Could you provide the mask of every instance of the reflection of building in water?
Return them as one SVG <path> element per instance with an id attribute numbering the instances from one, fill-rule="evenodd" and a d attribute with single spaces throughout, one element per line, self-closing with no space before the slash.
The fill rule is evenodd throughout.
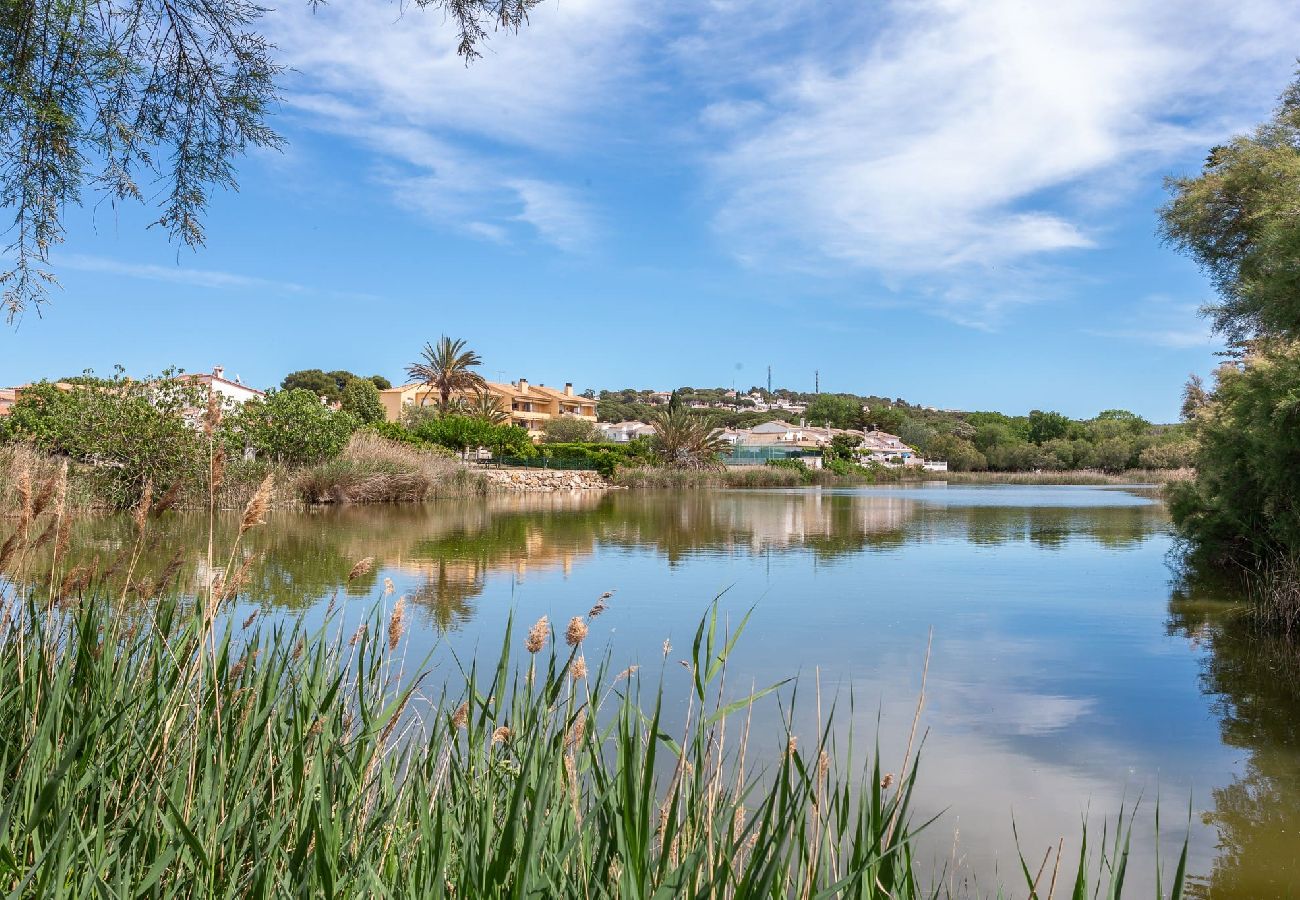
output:
<path id="1" fill-rule="evenodd" d="M 785 494 L 724 496 L 715 506 L 720 525 L 735 534 L 736 543 L 746 542 L 755 552 L 770 547 L 792 547 L 818 542 L 900 532 L 915 514 L 918 504 L 902 497 L 837 494 L 818 492 L 798 492 Z"/>

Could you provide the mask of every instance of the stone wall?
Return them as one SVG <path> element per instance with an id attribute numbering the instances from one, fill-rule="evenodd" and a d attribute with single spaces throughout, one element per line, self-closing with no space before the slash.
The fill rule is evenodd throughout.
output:
<path id="1" fill-rule="evenodd" d="M 517 468 L 497 469 L 483 468 L 478 470 L 493 486 L 503 490 L 529 492 L 552 492 L 578 490 L 606 489 L 611 486 L 598 472 L 581 470 L 556 470 Z"/>

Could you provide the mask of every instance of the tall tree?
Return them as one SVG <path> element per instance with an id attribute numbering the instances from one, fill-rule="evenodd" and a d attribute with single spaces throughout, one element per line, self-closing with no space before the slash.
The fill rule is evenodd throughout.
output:
<path id="1" fill-rule="evenodd" d="M 278 147 L 282 140 L 265 121 L 278 100 L 276 80 L 283 70 L 260 26 L 265 7 L 256 0 L 32 0 L 0 4 L 0 204 L 13 215 L 11 243 L 5 248 L 12 262 L 0 275 L 1 301 L 10 322 L 26 308 L 41 303 L 55 278 L 48 254 L 64 237 L 63 213 L 89 191 L 117 202 L 159 197 L 156 223 L 175 241 L 195 249 L 205 242 L 203 218 L 212 189 L 236 187 L 235 162 L 248 147 Z M 460 35 L 458 54 L 469 63 L 492 27 L 517 30 L 540 0 L 416 0 L 415 6 L 441 12 L 455 23 Z"/>
<path id="2" fill-rule="evenodd" d="M 1218 330 L 1234 342 L 1233 360 L 1219 368 L 1209 393 L 1196 381 L 1188 385 L 1183 408 L 1198 441 L 1195 481 L 1174 486 L 1170 506 L 1174 521 L 1197 554 L 1218 563 L 1229 561 L 1251 568 L 1268 568 L 1277 557 L 1294 559 L 1300 550 L 1300 394 L 1300 190 L 1300 81 L 1298 77 L 1283 94 L 1272 118 L 1251 132 L 1211 151 L 1199 175 L 1168 181 L 1173 197 L 1161 211 L 1161 232 L 1172 245 L 1193 258 L 1215 282 L 1220 302 L 1208 309 Z"/>
<path id="3" fill-rule="evenodd" d="M 409 377 L 423 383 L 430 391 L 438 394 L 440 411 L 447 412 L 454 392 L 478 391 L 486 387 L 485 379 L 472 369 L 481 365 L 481 359 L 475 351 L 468 349 L 465 341 L 442 335 L 436 345 L 427 343 L 421 353 L 421 360 L 409 366 L 407 370 Z"/>

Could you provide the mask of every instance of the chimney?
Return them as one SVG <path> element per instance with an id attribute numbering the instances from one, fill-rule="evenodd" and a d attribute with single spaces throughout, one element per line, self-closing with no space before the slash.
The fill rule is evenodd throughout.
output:
<path id="1" fill-rule="evenodd" d="M 218 365 L 213 367 L 213 376 L 218 379 L 223 378 L 224 368 L 223 366 Z"/>
<path id="2" fill-rule="evenodd" d="M 528 394 L 529 385 L 527 379 L 521 377 L 518 381 L 518 389 L 520 393 L 524 394 Z"/>
<path id="3" fill-rule="evenodd" d="M 564 388 L 564 392 L 566 396 L 574 396 L 573 384 L 570 382 L 566 382 Z"/>

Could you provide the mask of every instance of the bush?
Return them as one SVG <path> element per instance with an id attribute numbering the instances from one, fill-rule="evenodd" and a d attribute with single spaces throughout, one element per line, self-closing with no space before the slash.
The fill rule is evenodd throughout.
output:
<path id="1" fill-rule="evenodd" d="M 317 396 L 304 389 L 292 389 L 285 391 L 271 391 L 264 399 L 247 401 L 230 420 L 231 438 L 234 443 L 252 448 L 258 455 L 280 464 L 294 467 L 319 463 L 340 453 L 360 423 L 349 413 L 332 410 L 321 402 Z"/>
<path id="2" fill-rule="evenodd" d="M 544 443 L 590 443 L 599 442 L 602 437 L 595 424 L 587 420 L 570 416 L 563 416 L 550 419 L 544 423 L 542 439 Z"/>
<path id="3" fill-rule="evenodd" d="M 531 456 L 536 452 L 526 430 L 518 426 L 493 424 L 485 419 L 468 415 L 451 414 L 425 419 L 409 430 L 418 439 L 466 454 L 479 448 L 489 449 L 498 455 L 509 456 Z"/>
<path id="4" fill-rule="evenodd" d="M 131 380 L 120 369 L 112 379 L 88 379 L 65 389 L 46 382 L 26 389 L 3 422 L 5 440 L 25 440 L 44 452 L 62 455 L 84 464 L 101 503 L 122 509 L 136 504 L 146 482 L 161 491 L 177 485 L 183 488 L 197 482 L 206 469 L 206 444 L 201 431 L 186 420 L 207 404 L 202 389 L 186 381 L 176 380 L 171 369 L 157 379 Z"/>
<path id="5" fill-rule="evenodd" d="M 485 488 L 481 477 L 469 472 L 444 452 L 417 448 L 408 444 L 390 440 L 368 431 L 360 431 L 353 435 L 341 455 L 301 472 L 294 480 L 294 492 L 306 503 L 355 503 L 416 502 L 435 496 L 446 496 L 480 492 Z"/>

